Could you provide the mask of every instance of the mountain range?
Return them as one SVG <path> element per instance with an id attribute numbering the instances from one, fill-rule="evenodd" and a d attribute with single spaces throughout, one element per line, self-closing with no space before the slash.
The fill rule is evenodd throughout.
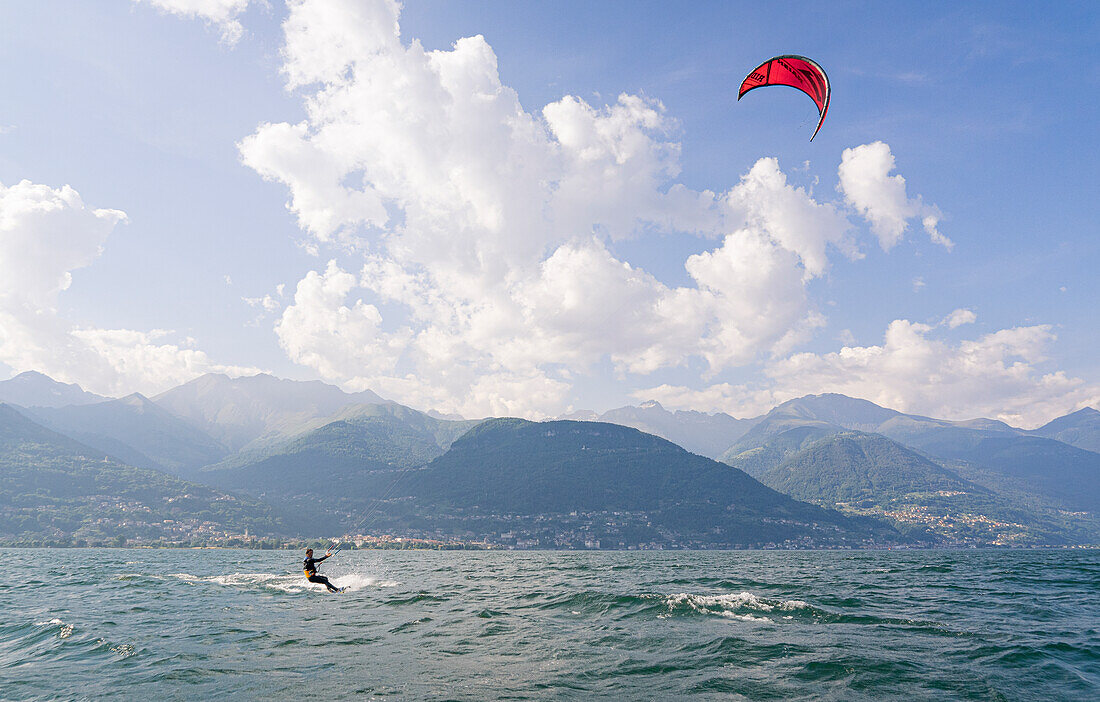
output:
<path id="1" fill-rule="evenodd" d="M 58 407 L 96 403 L 110 399 L 83 390 L 79 385 L 58 382 L 41 373 L 34 371 L 26 371 L 8 380 L 0 381 L 0 403 L 31 407 Z"/>
<path id="2" fill-rule="evenodd" d="M 333 386 L 317 381 L 295 381 L 279 379 L 267 374 L 233 378 L 220 374 L 208 374 L 155 396 L 154 402 L 202 430 L 233 452 L 277 442 L 299 429 L 303 423 L 330 415 L 351 404 L 371 404 L 383 402 L 382 398 L 370 391 L 349 394 Z"/>
<path id="3" fill-rule="evenodd" d="M 203 543 L 210 537 L 247 533 L 264 537 L 287 532 L 275 509 L 261 502 L 181 480 L 160 471 L 130 466 L 36 423 L 9 405 L 0 404 L 0 534 L 10 543 L 40 543 L 118 545 L 135 538 L 148 542 Z"/>
<path id="4" fill-rule="evenodd" d="M 33 407 L 23 410 L 26 416 L 58 432 L 134 466 L 158 469 L 180 476 L 193 475 L 201 467 L 220 460 L 231 451 L 210 435 L 140 394 L 133 394 L 123 398 L 61 407 Z"/>
<path id="5" fill-rule="evenodd" d="M 987 525 L 999 534 L 994 543 L 1059 543 L 1080 538 L 1093 542 L 1100 534 L 1096 514 L 1100 512 L 1100 454 L 1052 439 L 993 420 L 984 419 L 956 422 L 905 414 L 861 400 L 838 395 L 819 395 L 795 399 L 777 406 L 722 455 L 720 460 L 742 469 L 768 485 L 813 502 L 835 506 L 855 514 L 878 514 L 905 525 L 923 525 L 942 535 L 967 540 L 979 531 L 983 540 L 991 534 Z M 1079 412 L 1073 422 L 1060 422 L 1064 429 L 1090 417 Z M 866 489 L 862 495 L 851 489 L 858 485 Z"/>
<path id="6" fill-rule="evenodd" d="M 370 392 L 348 393 L 324 383 L 285 380 L 266 375 L 237 378 L 212 373 L 153 397 L 103 398 L 32 372 L 0 383 L 0 397 L 18 397 L 0 416 L 0 423 L 65 439 L 71 466 L 77 455 L 134 471 L 163 488 L 230 496 L 252 516 L 223 519 L 223 535 L 244 524 L 251 534 L 300 535 L 379 530 L 432 539 L 461 538 L 524 547 L 622 547 L 843 546 L 897 543 L 1004 545 L 1099 543 L 1100 455 L 1095 449 L 1100 413 L 1088 407 L 1029 432 L 991 419 L 956 422 L 911 415 L 841 395 L 808 396 L 784 403 L 762 416 L 740 420 L 727 414 L 666 410 L 655 402 L 542 423 L 513 419 L 465 420 L 406 408 Z M 58 497 L 25 481 L 38 465 L 54 465 L 59 454 L 28 453 L 18 444 L 0 446 L 0 465 L 23 476 L 0 499 L 0 515 L 6 514 L 4 499 L 47 505 Z M 12 532 L 0 520 L 0 540 L 39 538 L 46 531 Z M 116 532 L 125 533 L 124 518 L 114 515 Z"/>
<path id="7" fill-rule="evenodd" d="M 600 422 L 564 421 L 536 422 L 505 418 L 484 421 L 468 431 L 445 453 L 408 478 L 408 487 L 395 493 L 409 498 L 421 524 L 481 521 L 491 530 L 523 531 L 540 546 L 570 545 L 568 532 L 589 534 L 599 542 L 620 547 L 635 543 L 664 543 L 675 546 L 724 547 L 790 542 L 812 545 L 851 545 L 870 538 L 896 542 L 900 536 L 886 524 L 850 517 L 802 502 L 764 486 L 741 471 L 690 452 L 662 438 L 627 427 Z"/>

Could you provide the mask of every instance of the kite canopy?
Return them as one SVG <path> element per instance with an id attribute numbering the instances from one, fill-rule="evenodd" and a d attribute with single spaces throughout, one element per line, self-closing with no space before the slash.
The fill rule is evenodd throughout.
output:
<path id="1" fill-rule="evenodd" d="M 806 57 L 794 55 L 784 55 L 769 59 L 752 71 L 744 80 L 739 89 L 738 100 L 748 92 L 757 88 L 775 85 L 783 85 L 795 88 L 807 94 L 817 105 L 820 118 L 811 140 L 816 136 L 827 114 L 831 92 L 829 81 L 825 71 L 814 61 Z"/>

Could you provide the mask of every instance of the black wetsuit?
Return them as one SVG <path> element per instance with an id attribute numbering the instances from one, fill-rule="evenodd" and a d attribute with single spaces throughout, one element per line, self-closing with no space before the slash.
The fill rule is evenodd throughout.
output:
<path id="1" fill-rule="evenodd" d="M 326 555 L 319 558 L 308 557 L 303 561 L 304 571 L 308 581 L 316 583 L 324 584 L 330 592 L 336 592 L 340 589 L 336 587 L 324 576 L 317 574 L 317 564 L 330 556 Z"/>

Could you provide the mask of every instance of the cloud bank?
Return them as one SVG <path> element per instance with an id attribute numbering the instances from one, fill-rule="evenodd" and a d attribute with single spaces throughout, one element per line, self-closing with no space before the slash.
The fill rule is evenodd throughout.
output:
<path id="1" fill-rule="evenodd" d="M 1049 325 L 1011 327 L 953 343 L 938 337 L 936 327 L 898 318 L 888 325 L 881 344 L 868 346 L 847 346 L 836 352 L 822 354 L 800 353 L 769 363 L 764 370 L 768 382 L 755 385 L 721 385 L 698 391 L 686 387 L 665 385 L 635 392 L 636 399 L 656 399 L 672 407 L 690 406 L 699 409 L 732 411 L 747 415 L 765 412 L 777 403 L 808 394 L 839 393 L 868 400 L 899 411 L 956 420 L 990 416 L 1016 426 L 1035 427 L 1072 409 L 1100 405 L 1100 387 L 1057 371 L 1043 371 L 1048 349 L 1057 338 Z M 974 321 L 972 312 L 958 309 L 943 322 L 950 329 Z"/>

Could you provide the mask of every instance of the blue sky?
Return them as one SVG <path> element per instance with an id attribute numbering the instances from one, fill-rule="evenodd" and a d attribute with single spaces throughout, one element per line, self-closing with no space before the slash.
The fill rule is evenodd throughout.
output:
<path id="1" fill-rule="evenodd" d="M 956 417 L 986 415 L 1030 425 L 1100 400 L 1096 185 L 1100 14 L 1091 3 L 856 3 L 750 4 L 422 2 L 296 3 L 224 1 L 222 14 L 190 15 L 174 0 L 108 3 L 7 3 L 0 11 L 0 223 L 0 375 L 34 368 L 105 394 L 154 393 L 205 371 L 270 373 L 373 390 L 413 406 L 478 415 L 552 416 L 579 407 L 601 410 L 654 397 L 668 406 L 749 415 L 804 392 L 841 391 L 909 411 Z M 758 62 L 782 52 L 809 55 L 826 67 L 834 88 L 829 117 L 811 144 L 815 113 L 807 97 L 782 89 L 758 91 L 736 102 L 736 85 Z M 954 248 L 936 244 L 921 226 L 930 213 Z M 884 248 L 881 227 L 902 216 L 901 240 Z M 847 188 L 838 174 L 850 162 Z"/>

